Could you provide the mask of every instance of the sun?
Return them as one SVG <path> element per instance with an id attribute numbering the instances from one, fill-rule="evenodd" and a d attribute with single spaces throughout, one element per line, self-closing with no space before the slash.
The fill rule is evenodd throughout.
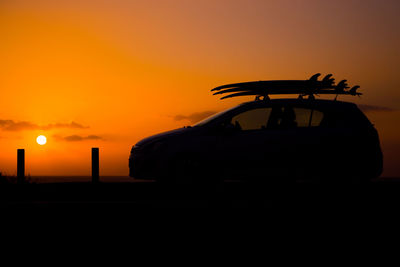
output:
<path id="1" fill-rule="evenodd" d="M 43 135 L 39 135 L 36 140 L 39 145 L 45 145 L 47 141 L 47 138 Z"/>

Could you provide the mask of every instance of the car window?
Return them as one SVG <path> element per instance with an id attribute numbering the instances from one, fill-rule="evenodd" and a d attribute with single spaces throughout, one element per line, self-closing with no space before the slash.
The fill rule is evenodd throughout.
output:
<path id="1" fill-rule="evenodd" d="M 193 127 L 200 126 L 202 126 L 222 116 L 227 113 L 228 113 L 232 110 L 236 109 L 238 107 L 232 107 L 232 108 L 219 112 L 204 119 L 200 121 L 193 125 Z"/>
<path id="2" fill-rule="evenodd" d="M 320 126 L 322 121 L 324 117 L 324 113 L 320 111 L 316 110 L 313 110 L 311 116 L 312 116 L 311 121 L 310 127 L 311 125 L 311 127 L 315 127 Z"/>
<path id="3" fill-rule="evenodd" d="M 324 115 L 322 111 L 306 108 L 293 108 L 294 110 L 295 116 L 295 120 L 297 124 L 297 127 L 315 127 L 320 126 L 320 124 L 322 120 Z"/>
<path id="4" fill-rule="evenodd" d="M 230 122 L 235 128 L 246 131 L 247 130 L 257 130 L 264 129 L 267 127 L 267 123 L 269 119 L 272 109 L 273 108 L 256 108 L 258 109 L 249 110 L 239 114 L 233 117 Z"/>
<path id="5" fill-rule="evenodd" d="M 293 108 L 294 113 L 295 115 L 294 120 L 296 124 L 297 127 L 309 127 L 312 110 L 311 109 L 301 108 Z"/>
<path id="6" fill-rule="evenodd" d="M 285 129 L 296 128 L 315 127 L 320 126 L 322 120 L 324 116 L 323 112 L 309 108 L 305 108 L 286 106 L 278 106 L 273 108 L 271 115 L 268 122 L 267 129 Z"/>
<path id="7" fill-rule="evenodd" d="M 289 129 L 296 128 L 319 127 L 324 118 L 324 113 L 320 111 L 309 108 L 286 106 L 273 106 L 275 107 L 262 108 L 258 108 L 246 111 L 236 115 L 229 121 L 229 126 L 243 131 L 267 129 Z"/>

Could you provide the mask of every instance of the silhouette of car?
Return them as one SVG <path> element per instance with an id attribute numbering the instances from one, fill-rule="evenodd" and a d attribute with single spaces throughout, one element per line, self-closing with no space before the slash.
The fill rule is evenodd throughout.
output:
<path id="1" fill-rule="evenodd" d="M 301 98 L 271 99 L 267 98 L 244 103 L 214 115 L 194 125 L 151 136 L 140 141 L 132 147 L 129 163 L 131 177 L 142 179 L 153 179 L 166 182 L 191 182 L 196 181 L 209 182 L 227 179 L 236 180 L 273 181 L 280 180 L 303 180 L 318 181 L 345 180 L 368 181 L 382 174 L 382 154 L 377 131 L 365 115 L 354 103 L 331 100 L 314 99 L 311 94 L 308 99 Z"/>

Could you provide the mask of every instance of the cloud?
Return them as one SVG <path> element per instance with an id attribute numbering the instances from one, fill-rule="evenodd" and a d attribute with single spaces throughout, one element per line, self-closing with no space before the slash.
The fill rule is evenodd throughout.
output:
<path id="1" fill-rule="evenodd" d="M 89 128 L 89 127 L 81 125 L 81 124 L 75 122 L 67 123 L 59 123 L 44 125 L 39 125 L 28 121 L 24 121 L 16 122 L 12 120 L 0 120 L 0 129 L 4 130 L 5 131 L 14 131 L 35 130 L 47 130 L 64 128 L 75 129 L 84 129 Z"/>
<path id="2" fill-rule="evenodd" d="M 0 128 L 7 131 L 12 131 L 31 130 L 37 129 L 39 128 L 38 125 L 34 124 L 30 122 L 24 121 L 19 122 L 15 122 L 12 120 L 0 120 Z"/>
<path id="3" fill-rule="evenodd" d="M 200 112 L 194 113 L 190 115 L 184 116 L 186 115 L 176 115 L 174 118 L 175 121 L 187 120 L 191 122 L 191 123 L 195 123 L 212 115 L 216 113 L 216 111 L 203 111 L 205 112 Z"/>
<path id="4" fill-rule="evenodd" d="M 62 137 L 58 135 L 54 135 L 53 137 L 57 139 L 57 140 L 71 142 L 77 142 L 93 140 L 104 140 L 102 137 L 95 135 L 82 136 L 78 135 L 73 135 Z"/>
<path id="5" fill-rule="evenodd" d="M 371 105 L 367 105 L 359 104 L 358 106 L 362 111 L 367 112 L 392 112 L 397 110 L 388 107 L 378 106 Z"/>
<path id="6" fill-rule="evenodd" d="M 90 127 L 84 126 L 75 122 L 70 122 L 72 123 L 63 123 L 49 124 L 45 126 L 41 127 L 45 130 L 47 130 L 57 128 L 62 128 L 79 129 L 86 129 Z"/>

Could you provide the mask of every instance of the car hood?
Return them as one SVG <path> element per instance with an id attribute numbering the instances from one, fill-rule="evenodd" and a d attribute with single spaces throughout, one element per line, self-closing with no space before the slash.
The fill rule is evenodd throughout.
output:
<path id="1" fill-rule="evenodd" d="M 186 128 L 181 128 L 165 132 L 164 132 L 154 135 L 148 137 L 143 139 L 136 143 L 136 146 L 140 146 L 144 145 L 148 143 L 154 142 L 168 137 L 175 136 L 185 133 L 193 131 L 193 129 L 192 127 L 188 128 L 184 127 Z"/>

